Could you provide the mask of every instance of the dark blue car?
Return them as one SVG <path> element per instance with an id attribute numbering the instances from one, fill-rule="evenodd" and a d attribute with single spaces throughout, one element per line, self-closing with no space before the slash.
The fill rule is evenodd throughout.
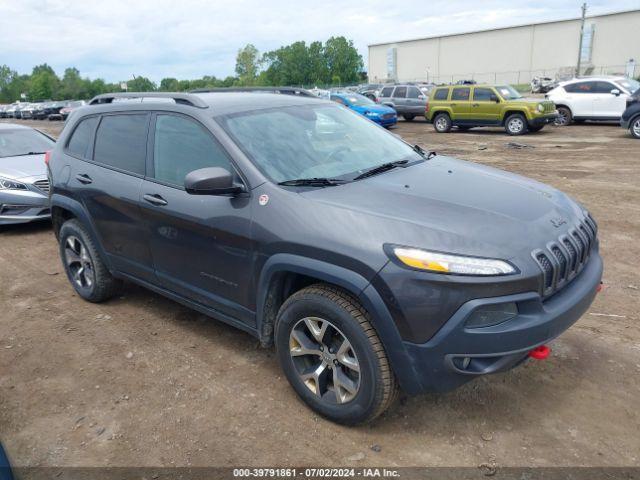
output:
<path id="1" fill-rule="evenodd" d="M 377 104 L 363 95 L 355 93 L 331 93 L 331 100 L 344 105 L 374 122 L 386 127 L 394 126 L 397 122 L 397 113 L 393 108 L 386 106 Z"/>

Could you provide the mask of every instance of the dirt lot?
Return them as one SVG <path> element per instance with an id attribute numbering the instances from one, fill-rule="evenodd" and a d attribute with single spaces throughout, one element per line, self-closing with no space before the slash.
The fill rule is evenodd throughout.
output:
<path id="1" fill-rule="evenodd" d="M 452 393 L 401 399 L 386 415 L 368 427 L 344 428 L 318 418 L 299 401 L 280 372 L 273 351 L 261 349 L 252 337 L 140 288 L 128 286 L 121 297 L 102 305 L 88 304 L 75 295 L 62 270 L 54 237 L 48 224 L 3 228 L 0 236 L 0 437 L 16 465 L 133 466 L 341 465 L 436 466 L 475 466 L 488 462 L 503 466 L 640 466 L 640 313 L 640 145 L 617 126 L 585 125 L 545 129 L 538 134 L 514 138 L 494 129 L 436 135 L 431 125 L 417 122 L 400 124 L 394 131 L 423 147 L 530 176 L 564 190 L 586 205 L 599 223 L 606 287 L 583 318 L 552 345 L 554 354 L 546 362 L 530 362 L 512 372 L 480 379 Z M 31 122 L 57 135 L 59 122 Z M 531 147 L 513 150 L 506 145 L 513 140 Z"/>

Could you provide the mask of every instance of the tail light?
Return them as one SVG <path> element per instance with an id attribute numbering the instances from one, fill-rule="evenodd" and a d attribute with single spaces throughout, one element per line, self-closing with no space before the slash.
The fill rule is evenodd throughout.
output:
<path id="1" fill-rule="evenodd" d="M 430 106 L 428 100 L 425 106 L 425 112 L 428 113 L 429 113 Z"/>
<path id="2" fill-rule="evenodd" d="M 45 152 L 44 161 L 45 164 L 48 166 L 51 158 L 51 150 L 49 150 Z"/>

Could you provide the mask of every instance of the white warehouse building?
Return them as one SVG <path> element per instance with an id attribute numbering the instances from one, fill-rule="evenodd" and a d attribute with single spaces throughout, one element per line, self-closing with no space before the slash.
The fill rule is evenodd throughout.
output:
<path id="1" fill-rule="evenodd" d="M 438 83 L 454 83 L 460 80 L 472 79 L 479 82 L 520 84 L 529 82 L 535 75 L 555 78 L 574 75 L 576 69 L 579 51 L 581 55 L 581 75 L 624 74 L 635 77 L 640 76 L 640 9 L 586 17 L 582 46 L 579 50 L 581 18 L 577 18 L 463 33 L 368 45 L 368 74 L 370 82 L 403 81 L 424 81 Z"/>

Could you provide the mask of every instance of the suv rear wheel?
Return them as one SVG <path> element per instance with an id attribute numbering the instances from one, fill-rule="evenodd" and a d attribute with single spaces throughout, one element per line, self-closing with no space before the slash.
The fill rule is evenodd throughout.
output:
<path id="1" fill-rule="evenodd" d="M 505 131 L 510 135 L 521 135 L 527 132 L 528 128 L 527 121 L 523 114 L 516 113 L 511 115 L 506 119 L 505 124 Z"/>
<path id="2" fill-rule="evenodd" d="M 333 421 L 344 424 L 357 424 L 373 420 L 388 408 L 395 398 L 397 390 L 396 381 L 379 338 L 369 321 L 369 315 L 355 298 L 337 288 L 324 284 L 316 284 L 298 291 L 285 301 L 278 314 L 275 333 L 275 342 L 279 361 L 287 378 L 300 398 L 319 414 Z"/>
<path id="3" fill-rule="evenodd" d="M 410 114 L 403 114 L 403 116 L 404 120 L 409 122 L 414 120 L 415 116 L 416 115 Z"/>
<path id="4" fill-rule="evenodd" d="M 640 139 L 640 116 L 638 116 L 631 122 L 629 130 L 632 136 L 637 139 Z"/>
<path id="5" fill-rule="evenodd" d="M 438 113 L 434 118 L 433 122 L 434 128 L 438 133 L 446 133 L 450 131 L 452 127 L 452 123 L 450 118 L 447 113 Z"/>
<path id="6" fill-rule="evenodd" d="M 112 276 L 102 261 L 90 236 L 78 220 L 73 219 L 65 222 L 62 226 L 59 233 L 59 242 L 60 254 L 67 277 L 78 294 L 84 299 L 95 303 L 104 301 L 115 295 L 121 283 Z"/>

